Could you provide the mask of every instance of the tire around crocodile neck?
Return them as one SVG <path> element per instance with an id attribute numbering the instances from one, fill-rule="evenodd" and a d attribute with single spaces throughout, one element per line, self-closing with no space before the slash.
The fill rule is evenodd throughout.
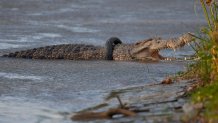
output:
<path id="1" fill-rule="evenodd" d="M 106 43 L 106 58 L 104 59 L 109 60 L 113 60 L 113 53 L 114 47 L 118 44 L 122 44 L 122 42 L 119 38 L 115 37 L 112 37 L 108 39 Z"/>

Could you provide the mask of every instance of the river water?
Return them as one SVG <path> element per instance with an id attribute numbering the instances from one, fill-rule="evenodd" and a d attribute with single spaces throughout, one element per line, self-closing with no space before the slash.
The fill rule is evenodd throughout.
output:
<path id="1" fill-rule="evenodd" d="M 49 45 L 72 43 L 84 43 L 96 45 L 103 45 L 108 38 L 112 36 L 118 36 L 123 42 L 132 43 L 139 40 L 157 36 L 168 38 L 178 36 L 186 32 L 196 32 L 201 25 L 205 24 L 199 8 L 199 4 L 189 0 L 150 0 L 54 0 L 0 0 L 0 55 L 17 50 Z M 70 112 L 75 112 L 93 105 L 103 100 L 104 96 L 112 90 L 120 88 L 142 85 L 157 82 L 169 75 L 184 70 L 187 63 L 183 61 L 164 61 L 153 63 L 147 63 L 104 61 L 81 61 L 59 60 L 36 60 L 26 59 L 6 58 L 0 57 L 0 122 L 9 123 L 36 123 L 73 122 L 67 117 Z M 186 47 L 175 52 L 168 50 L 161 52 L 166 56 L 181 57 L 194 53 L 190 47 Z"/>

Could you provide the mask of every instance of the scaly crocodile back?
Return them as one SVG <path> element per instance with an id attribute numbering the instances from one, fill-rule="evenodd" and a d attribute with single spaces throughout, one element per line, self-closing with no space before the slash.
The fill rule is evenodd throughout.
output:
<path id="1" fill-rule="evenodd" d="M 3 56 L 10 57 L 24 58 L 41 59 L 61 59 L 80 60 L 84 60 L 101 59 L 105 59 L 105 52 L 106 52 L 105 48 L 91 45 L 77 44 L 64 44 L 60 45 L 56 45 L 43 47 L 26 50 L 8 54 Z"/>
<path id="2" fill-rule="evenodd" d="M 113 60 L 124 61 L 130 61 L 134 59 L 132 55 L 131 56 L 131 51 L 134 47 L 134 44 L 118 44 L 114 47 L 113 54 Z"/>
<path id="3" fill-rule="evenodd" d="M 106 48 L 97 46 L 80 44 L 66 44 L 49 46 L 31 49 L 17 52 L 8 54 L 3 56 L 7 57 L 28 58 L 31 59 L 60 59 L 79 60 L 95 60 L 100 59 L 113 60 L 113 51 L 115 46 L 122 43 L 120 39 L 115 37 L 113 37 L 108 39 L 105 46 L 106 46 Z"/>

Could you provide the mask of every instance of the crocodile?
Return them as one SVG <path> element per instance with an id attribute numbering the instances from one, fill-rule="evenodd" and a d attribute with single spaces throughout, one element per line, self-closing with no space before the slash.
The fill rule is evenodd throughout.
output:
<path id="1" fill-rule="evenodd" d="M 109 38 L 106 43 L 105 47 L 101 46 L 88 45 L 82 44 L 68 44 L 54 45 L 36 48 L 20 51 L 15 52 L 3 55 L 5 57 L 27 58 L 32 59 L 59 59 L 80 60 L 111 60 L 132 61 L 157 61 L 167 59 L 167 58 L 159 54 L 159 51 L 163 49 L 174 49 L 182 47 L 186 44 L 192 41 L 193 41 L 193 37 L 191 33 L 186 33 L 179 37 L 175 38 L 171 38 L 166 40 L 159 38 L 153 38 L 139 41 L 135 43 L 129 44 L 124 44 L 119 38 L 115 37 Z"/>

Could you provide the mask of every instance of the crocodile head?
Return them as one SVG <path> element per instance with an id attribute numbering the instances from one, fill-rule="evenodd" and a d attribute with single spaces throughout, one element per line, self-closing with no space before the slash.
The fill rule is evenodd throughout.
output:
<path id="1" fill-rule="evenodd" d="M 193 41 L 194 38 L 193 38 L 192 34 L 188 33 L 181 36 L 181 37 L 169 39 L 170 40 L 164 40 L 160 38 L 152 39 L 145 40 L 135 43 L 130 53 L 133 59 L 143 61 L 149 61 L 147 60 L 155 61 L 167 59 L 167 58 L 160 55 L 159 52 L 160 50 L 169 48 L 170 49 L 174 49 L 182 47 L 186 44 L 192 41 Z"/>

